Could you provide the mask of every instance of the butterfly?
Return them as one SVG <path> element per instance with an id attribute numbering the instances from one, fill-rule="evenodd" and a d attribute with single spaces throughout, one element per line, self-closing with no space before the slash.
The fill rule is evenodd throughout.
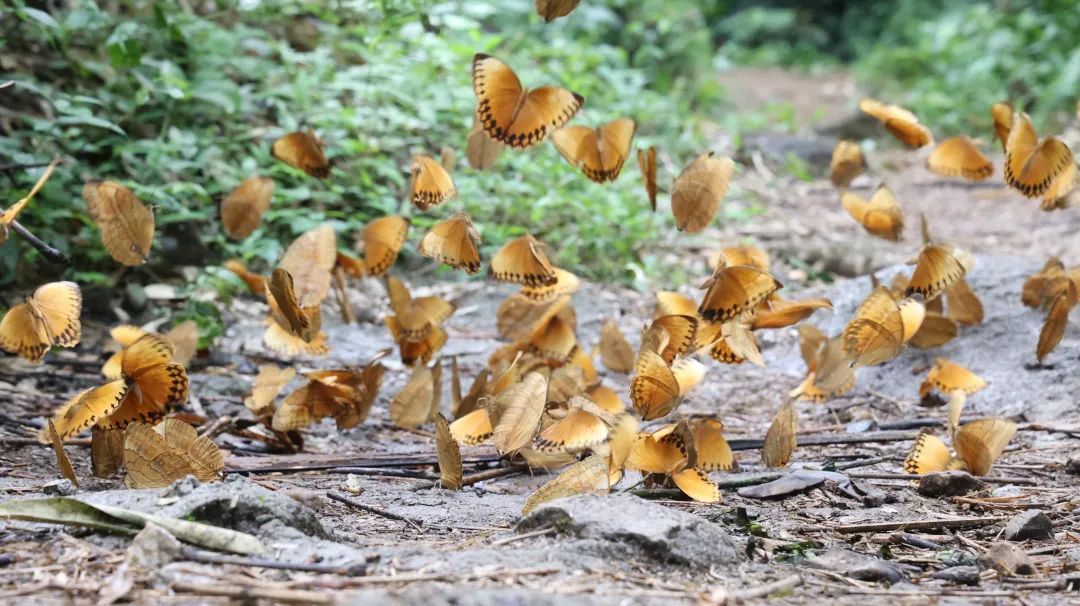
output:
<path id="1" fill-rule="evenodd" d="M 598 128 L 591 128 L 583 126 L 567 126 L 555 131 L 551 134 L 551 140 L 555 147 L 570 164 L 581 169 L 588 178 L 598 183 L 614 181 L 620 173 L 624 163 L 628 158 L 632 141 L 636 128 L 634 120 L 627 118 L 620 118 Z"/>
<path id="2" fill-rule="evenodd" d="M 436 447 L 440 477 L 440 482 L 443 487 L 450 490 L 459 490 L 462 486 L 462 480 L 463 474 L 460 447 L 452 435 L 448 421 L 441 413 L 436 413 L 434 420 L 436 431 Z"/>
<path id="3" fill-rule="evenodd" d="M 152 332 L 132 325 L 120 325 L 110 330 L 110 337 L 122 348 L 109 357 L 102 367 L 101 371 L 103 376 L 111 381 L 122 377 L 122 367 L 125 350 L 145 335 Z M 173 348 L 173 360 L 186 367 L 194 356 L 196 352 L 198 343 L 198 325 L 193 321 L 189 320 L 176 325 L 168 332 L 163 335 Z"/>
<path id="4" fill-rule="evenodd" d="M 337 261 L 336 235 L 332 226 L 325 224 L 306 232 L 294 240 L 286 250 L 277 266 L 289 273 L 294 283 L 297 301 L 301 307 L 318 306 L 328 295 L 332 279 L 331 272 Z"/>
<path id="5" fill-rule="evenodd" d="M 656 291 L 656 304 L 654 309 L 653 318 L 665 315 L 681 315 L 696 316 L 697 310 L 697 304 L 689 297 L 677 292 L 671 291 Z"/>
<path id="6" fill-rule="evenodd" d="M 490 371 L 484 367 L 474 378 L 473 382 L 468 392 L 462 396 L 461 389 L 461 378 L 456 356 L 451 359 L 452 378 L 451 383 L 451 394 L 452 410 L 455 420 L 479 408 L 483 397 L 487 396 L 488 383 L 490 376 Z"/>
<path id="7" fill-rule="evenodd" d="M 396 322 L 402 337 L 409 340 L 421 340 L 426 338 L 433 327 L 440 326 L 454 313 L 455 306 L 441 297 L 431 296 L 414 298 L 404 284 L 394 276 L 387 276 L 386 281 L 391 308 L 396 315 Z"/>
<path id="8" fill-rule="evenodd" d="M 841 337 L 828 338 L 818 329 L 812 325 L 804 324 L 798 328 L 800 353 L 807 366 L 807 374 L 804 381 L 789 395 L 817 402 L 823 402 L 832 397 L 850 391 L 855 385 L 855 372 L 850 363 L 850 357 L 845 351 Z"/>
<path id="9" fill-rule="evenodd" d="M 302 429 L 323 418 L 334 417 L 337 429 L 348 429 L 357 426 L 366 419 L 378 394 L 384 370 L 378 359 L 384 354 L 380 353 L 359 370 L 343 369 L 315 371 L 304 373 L 307 384 L 288 394 L 273 414 L 271 425 L 273 430 L 283 432 Z M 265 396 L 282 382 L 285 377 L 272 375 L 267 379 L 273 382 Z"/>
<path id="10" fill-rule="evenodd" d="M 367 224 L 363 230 L 361 236 L 366 274 L 371 277 L 378 277 L 384 275 L 394 263 L 404 243 L 409 227 L 409 221 L 401 216 L 392 215 L 376 219 Z"/>
<path id="11" fill-rule="evenodd" d="M 762 462 L 768 467 L 783 467 L 788 464 L 797 445 L 796 429 L 797 417 L 794 402 L 787 402 L 775 415 L 765 437 L 762 453 Z"/>
<path id="12" fill-rule="evenodd" d="M 535 0 L 536 13 L 543 18 L 546 22 L 550 22 L 557 18 L 566 16 L 576 8 L 581 0 Z"/>
<path id="13" fill-rule="evenodd" d="M 627 373 L 634 369 L 634 351 L 614 320 L 608 319 L 601 327 L 599 348 L 601 362 L 610 370 L 621 373 Z"/>
<path id="14" fill-rule="evenodd" d="M 0 243 L 2 243 L 8 238 L 8 228 L 17 217 L 22 210 L 44 186 L 59 162 L 59 158 L 55 158 L 48 166 L 27 195 L 17 201 L 7 209 L 0 212 Z"/>
<path id="15" fill-rule="evenodd" d="M 478 170 L 486 170 L 492 167 L 501 155 L 504 144 L 490 137 L 483 127 L 478 116 L 474 115 L 474 122 L 467 140 L 466 149 L 466 156 L 471 166 Z"/>
<path id="16" fill-rule="evenodd" d="M 91 467 L 94 477 L 111 477 L 119 471 L 123 462 L 123 445 L 125 434 L 124 429 L 103 429 L 94 425 L 92 432 L 90 448 Z"/>
<path id="17" fill-rule="evenodd" d="M 724 425 L 721 421 L 709 418 L 700 418 L 689 422 L 697 454 L 697 467 L 704 471 L 732 471 L 736 466 L 731 448 L 723 435 Z"/>
<path id="18" fill-rule="evenodd" d="M 572 326 L 576 325 L 576 319 L 573 307 L 569 305 L 570 301 L 570 295 L 564 295 L 549 301 L 535 302 L 519 293 L 508 296 L 500 305 L 496 313 L 497 327 L 499 335 L 505 338 L 517 341 L 527 338 L 537 326 L 548 321 L 551 315 L 559 315 L 564 322 Z"/>
<path id="19" fill-rule="evenodd" d="M 830 163 L 830 178 L 835 187 L 848 187 L 853 179 L 864 171 L 865 161 L 860 147 L 857 142 L 846 140 L 839 140 L 834 148 Z"/>
<path id="20" fill-rule="evenodd" d="M 751 325 L 752 330 L 784 328 L 795 324 L 807 318 L 819 309 L 832 309 L 832 304 L 829 299 L 821 298 L 813 298 L 797 301 L 775 298 L 761 303 L 754 315 Z"/>
<path id="21" fill-rule="evenodd" d="M 846 325 L 842 334 L 844 351 L 852 358 L 852 366 L 863 366 L 880 364 L 899 355 L 904 343 L 910 340 L 918 330 L 925 315 L 925 307 L 918 299 L 910 298 L 897 302 L 892 297 L 887 288 L 880 286 L 873 290 L 858 308 L 854 318 Z"/>
<path id="22" fill-rule="evenodd" d="M 928 301 L 936 298 L 963 278 L 974 266 L 975 261 L 973 256 L 965 250 L 947 245 L 926 244 L 920 251 L 914 271 L 905 291 L 905 295 L 920 294 Z"/>
<path id="23" fill-rule="evenodd" d="M 499 394 L 492 404 L 493 443 L 500 454 L 505 455 L 515 453 L 531 443 L 540 424 L 541 416 L 544 411 L 548 382 L 544 375 L 537 372 L 530 372 L 520 381 Z"/>
<path id="24" fill-rule="evenodd" d="M 750 245 L 724 247 L 709 255 L 709 264 L 714 268 L 721 265 L 736 266 L 749 266 L 764 271 L 770 271 L 771 262 L 768 253 L 759 247 Z"/>
<path id="25" fill-rule="evenodd" d="M 194 427 L 178 419 L 170 418 L 162 421 L 154 426 L 138 422 L 132 423 L 125 429 L 123 459 L 127 473 L 125 484 L 130 488 L 163 488 L 189 475 L 194 475 L 201 483 L 219 479 L 224 466 L 224 455 L 209 436 L 199 436 Z"/>
<path id="26" fill-rule="evenodd" d="M 127 188 L 120 184 L 112 181 L 89 181 L 83 186 L 82 195 L 92 218 L 99 227 L 104 246 L 114 260 L 128 267 L 146 263 L 154 237 L 155 223 L 152 211 Z"/>
<path id="27" fill-rule="evenodd" d="M 765 364 L 755 337 L 748 324 L 741 320 L 734 320 L 724 323 L 704 323 L 699 331 L 698 345 L 710 347 L 709 354 L 714 360 L 726 364 L 740 364 L 745 361 L 749 361 L 758 366 L 764 366 Z"/>
<path id="28" fill-rule="evenodd" d="M 982 378 L 968 369 L 944 358 L 937 358 L 933 366 L 920 386 L 919 391 L 920 398 L 925 398 L 931 391 L 935 390 L 944 394 L 949 394 L 958 390 L 970 395 L 983 389 L 988 385 Z"/>
<path id="29" fill-rule="evenodd" d="M 611 481 L 608 458 L 601 455 L 592 455 L 570 466 L 554 478 L 543 485 L 527 498 L 522 510 L 522 516 L 527 515 L 541 505 L 550 501 L 579 494 L 599 493 L 604 495 L 615 483 Z"/>
<path id="30" fill-rule="evenodd" d="M 469 275 L 475 275 L 480 269 L 480 254 L 478 248 L 480 237 L 468 214 L 464 212 L 458 212 L 435 225 L 423 236 L 417 248 L 421 255 L 434 259 L 454 269 L 462 269 Z"/>
<path id="31" fill-rule="evenodd" d="M 223 264 L 224 268 L 230 271 L 242 280 L 252 294 L 261 297 L 265 296 L 267 282 L 264 276 L 250 271 L 244 263 L 237 259 L 230 259 Z"/>
<path id="32" fill-rule="evenodd" d="M 293 379 L 296 375 L 296 370 L 290 367 L 281 368 L 271 364 L 259 366 L 259 371 L 253 382 L 251 395 L 244 399 L 244 406 L 257 418 L 272 417 L 276 409 L 275 401 L 282 391 Z"/>
<path id="33" fill-rule="evenodd" d="M 938 144 L 927 158 L 926 163 L 927 168 L 933 172 L 945 176 L 961 177 L 973 181 L 983 181 L 993 173 L 993 165 L 979 149 L 972 140 L 965 136 L 958 136 L 943 140 Z"/>
<path id="34" fill-rule="evenodd" d="M 656 147 L 650 147 L 647 149 L 637 149 L 637 157 L 639 166 L 643 179 L 647 195 L 653 212 L 656 212 L 657 184 Z"/>
<path id="35" fill-rule="evenodd" d="M 558 314 L 551 314 L 546 320 L 538 323 L 531 333 L 525 338 L 523 349 L 538 356 L 543 360 L 556 364 L 561 364 L 567 362 L 577 346 L 577 338 L 575 332 L 575 326 Z"/>
<path id="36" fill-rule="evenodd" d="M 410 377 L 399 393 L 392 400 L 389 406 L 389 415 L 392 422 L 399 427 L 414 429 L 433 419 L 439 410 L 441 401 L 442 365 L 441 361 L 436 361 L 432 369 L 425 364 L 417 364 L 413 369 Z"/>
<path id="37" fill-rule="evenodd" d="M 429 156 L 423 155 L 418 155 L 414 157 L 411 169 L 410 194 L 411 201 L 419 210 L 423 211 L 436 206 L 456 195 L 456 188 L 446 168 Z"/>
<path id="38" fill-rule="evenodd" d="M 466 445 L 479 445 L 491 438 L 493 434 L 493 429 L 488 411 L 484 408 L 478 408 L 456 419 L 450 426 L 451 433 L 456 441 Z"/>
<path id="39" fill-rule="evenodd" d="M 318 304 L 301 308 L 295 292 L 291 275 L 285 269 L 277 268 L 272 274 L 267 286 L 266 297 L 271 312 L 267 320 L 267 329 L 263 336 L 263 342 L 269 349 L 292 356 L 302 354 L 312 356 L 324 355 L 330 351 L 326 343 L 326 335 L 321 329 L 321 312 Z"/>
<path id="40" fill-rule="evenodd" d="M 1028 114 L 1016 112 L 1013 119 L 1013 124 L 1006 143 L 1005 170 L 1005 180 L 1006 184 L 1021 192 L 1024 196 L 1031 198 L 1042 196 L 1052 185 L 1057 178 L 1067 173 L 1071 165 L 1075 171 L 1075 161 L 1069 147 L 1059 137 L 1049 137 L 1039 140 Z"/>
<path id="41" fill-rule="evenodd" d="M 682 171 L 674 181 L 671 192 L 671 205 L 677 228 L 688 233 L 698 233 L 705 229 L 715 216 L 722 200 L 727 193 L 735 167 L 733 160 L 726 157 L 716 157 L 713 152 L 707 152 L 696 159 Z"/>
<path id="42" fill-rule="evenodd" d="M 1040 208 L 1044 211 L 1050 211 L 1067 208 L 1080 200 L 1080 188 L 1078 188 L 1078 171 L 1075 159 L 1067 164 L 1064 170 L 1055 178 L 1051 182 L 1043 196 Z"/>
<path id="43" fill-rule="evenodd" d="M 645 473 L 664 474 L 685 494 L 692 499 L 701 502 L 714 503 L 720 500 L 719 489 L 699 466 L 699 455 L 689 423 L 686 419 L 674 425 L 666 426 L 650 434 L 642 435 L 634 442 L 626 463 L 626 468 L 637 469 Z"/>
<path id="44" fill-rule="evenodd" d="M 953 439 L 953 445 L 956 452 L 955 456 L 951 455 L 949 449 L 941 439 L 925 431 L 918 436 L 904 463 L 905 472 L 916 474 L 923 474 L 952 469 L 966 470 L 975 476 L 985 476 L 1002 453 L 1017 431 L 1016 425 L 1010 421 L 998 418 L 986 418 L 967 423 L 959 427 Z"/>
<path id="45" fill-rule="evenodd" d="M 868 98 L 863 98 L 859 103 L 859 109 L 878 120 L 883 124 L 887 131 L 907 146 L 917 148 L 933 143 L 932 133 L 924 126 L 920 124 L 915 114 L 899 106 L 887 104 Z"/>
<path id="46" fill-rule="evenodd" d="M 63 442 L 57 433 L 54 425 L 50 419 L 47 423 L 48 434 L 52 444 L 57 461 L 57 464 L 61 474 L 64 478 L 72 482 L 77 489 L 79 487 L 79 483 L 69 458 L 63 446 Z"/>
<path id="47" fill-rule="evenodd" d="M 1080 285 L 1080 268 L 1075 268 L 1070 272 L 1066 272 L 1065 267 L 1061 259 L 1055 256 L 1051 256 L 1039 272 L 1030 276 L 1026 279 L 1022 288 L 1021 299 L 1024 305 L 1031 307 L 1046 308 L 1061 289 L 1067 287 L 1070 281 Z M 1075 277 L 1070 276 L 1075 273 Z"/>
<path id="48" fill-rule="evenodd" d="M 534 302 L 539 303 L 553 300 L 576 292 L 580 286 L 580 279 L 574 274 L 561 268 L 554 267 L 555 280 L 551 285 L 532 286 L 524 285 L 519 292 L 521 296 Z"/>
<path id="49" fill-rule="evenodd" d="M 271 155 L 275 158 L 316 178 L 323 179 L 329 177 L 331 165 L 323 150 L 323 142 L 311 131 L 294 131 L 286 134 L 273 143 L 271 149 Z"/>
<path id="50" fill-rule="evenodd" d="M 491 259 L 491 275 L 497 280 L 515 283 L 535 288 L 554 285 L 558 280 L 555 269 L 542 249 L 541 243 L 528 233 L 505 244 Z"/>
<path id="51" fill-rule="evenodd" d="M 515 148 L 527 148 L 540 142 L 552 131 L 562 127 L 578 112 L 585 102 L 584 97 L 563 88 L 547 86 L 532 90 L 524 89 L 513 70 L 502 61 L 484 54 L 476 54 L 472 60 L 473 86 L 478 102 L 476 112 L 482 126 L 491 138 Z"/>
<path id="52" fill-rule="evenodd" d="M 618 414 L 625 411 L 625 406 L 615 391 L 608 387 L 600 384 L 596 384 L 586 389 L 586 396 L 594 403 L 602 409 L 611 414 Z"/>
<path id="53" fill-rule="evenodd" d="M 1068 320 L 1068 315 L 1080 300 L 1078 293 L 1080 289 L 1075 282 L 1070 280 L 1050 300 L 1046 317 L 1037 342 L 1036 349 L 1037 361 L 1041 364 L 1043 360 L 1057 345 L 1063 336 Z"/>
<path id="54" fill-rule="evenodd" d="M 72 282 L 52 282 L 39 287 L 32 295 L 25 297 L 24 302 L 11 307 L 0 321 L 0 348 L 35 363 L 40 363 L 51 347 L 73 347 L 78 344 L 81 337 L 81 310 L 82 296 L 78 285 Z"/>
<path id="55" fill-rule="evenodd" d="M 567 409 L 563 418 L 543 429 L 536 439 L 535 448 L 547 452 L 576 452 L 597 446 L 609 438 L 610 425 L 614 422 L 611 415 L 584 396 L 574 396 L 567 401 Z"/>
<path id="56" fill-rule="evenodd" d="M 732 265 L 717 265 L 712 275 L 701 287 L 706 291 L 698 307 L 698 315 L 703 319 L 710 322 L 727 322 L 746 312 L 754 309 L 768 297 L 783 287 L 770 273 L 750 266 Z"/>
<path id="57" fill-rule="evenodd" d="M 995 136 L 1000 142 L 1003 150 L 1007 149 L 1007 143 L 1013 123 L 1014 109 L 1011 103 L 1005 102 L 996 102 L 991 107 L 991 114 Z"/>
<path id="58" fill-rule="evenodd" d="M 631 380 L 630 389 L 631 399 L 636 411 L 645 420 L 654 420 L 665 416 L 675 409 L 689 391 L 703 380 L 705 373 L 705 366 L 692 358 L 683 358 L 670 365 L 655 351 L 643 348 L 639 353 L 635 368 L 635 374 Z"/>
<path id="59" fill-rule="evenodd" d="M 904 218 L 898 202 L 889 188 L 882 184 L 867 201 L 854 192 L 846 191 L 841 194 L 841 203 L 850 216 L 856 220 L 870 234 L 887 240 L 898 241 L 902 236 L 904 225 Z"/>
<path id="60" fill-rule="evenodd" d="M 658 316 L 654 318 L 642 336 L 640 350 L 648 349 L 658 354 L 668 364 L 672 364 L 676 357 L 684 355 L 698 342 L 700 322 L 694 315 L 671 314 Z"/>
<path id="61" fill-rule="evenodd" d="M 276 186 L 273 180 L 269 178 L 255 176 L 245 180 L 222 199 L 220 211 L 222 224 L 227 235 L 232 239 L 241 240 L 247 238 L 262 224 L 263 215 L 270 207 Z"/>
<path id="62" fill-rule="evenodd" d="M 174 361 L 174 347 L 164 336 L 156 333 L 146 333 L 126 350 L 121 367 L 122 376 L 101 386 L 88 389 L 77 394 L 55 412 L 53 421 L 61 438 L 65 440 L 96 424 L 104 429 L 123 428 L 133 421 L 148 422 L 162 418 L 167 412 L 185 402 L 188 396 L 188 378 L 184 366 Z"/>

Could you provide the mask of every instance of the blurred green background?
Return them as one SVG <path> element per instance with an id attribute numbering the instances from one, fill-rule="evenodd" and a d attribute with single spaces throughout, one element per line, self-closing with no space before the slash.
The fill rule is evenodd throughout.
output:
<path id="1" fill-rule="evenodd" d="M 240 257 L 265 271 L 294 236 L 328 219 L 336 224 L 342 249 L 351 248 L 359 228 L 372 217 L 403 211 L 411 155 L 456 147 L 458 199 L 414 219 L 405 261 L 415 256 L 415 241 L 429 224 L 463 207 L 480 226 L 486 254 L 527 229 L 551 244 L 555 262 L 589 278 L 629 283 L 665 270 L 657 252 L 675 235 L 668 213 L 650 214 L 633 158 L 616 184 L 594 185 L 566 163 L 550 145 L 504 154 L 494 169 L 481 173 L 468 167 L 462 151 L 474 108 L 469 65 L 474 52 L 493 54 L 512 64 L 525 84 L 560 83 L 588 98 L 575 123 L 595 125 L 626 114 L 640 121 L 636 146 L 657 145 L 670 160 L 661 171 L 662 184 L 721 132 L 737 144 L 744 133 L 775 123 L 772 117 L 734 111 L 722 83 L 723 71 L 740 66 L 778 66 L 806 73 L 841 70 L 852 72 L 860 90 L 915 109 L 938 136 L 988 131 L 990 103 L 1009 98 L 1047 129 L 1066 122 L 1080 89 L 1080 12 L 1071 0 L 952 2 L 934 0 L 784 2 L 669 0 L 584 0 L 575 12 L 548 25 L 536 16 L 532 0 L 349 0 L 304 3 L 274 0 L 45 2 L 15 0 L 0 8 L 0 83 L 12 79 L 17 85 L 0 90 L 0 166 L 45 162 L 58 153 L 68 159 L 20 219 L 30 229 L 73 256 L 72 268 L 45 265 L 34 250 L 14 237 L 0 247 L 0 290 L 64 275 L 90 284 L 170 280 L 179 266 L 203 267 L 190 286 L 235 290 L 239 283 L 215 267 L 225 258 Z M 122 181 L 156 209 L 158 235 L 151 264 L 122 272 L 106 254 L 79 195 L 82 182 L 93 177 Z M 217 203 L 226 192 L 255 171 L 274 178 L 279 186 L 265 226 L 243 242 L 226 240 L 217 221 Z M 324 139 L 335 168 L 330 178 L 320 182 L 271 159 L 267 150 L 274 137 L 297 128 L 314 128 Z M 3 206 L 21 197 L 41 171 L 4 170 L 0 182 Z M 725 211 L 718 221 L 753 221 L 752 214 Z"/>

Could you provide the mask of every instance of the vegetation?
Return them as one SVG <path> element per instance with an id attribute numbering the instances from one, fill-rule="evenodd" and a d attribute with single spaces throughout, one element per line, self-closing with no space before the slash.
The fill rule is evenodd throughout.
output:
<path id="1" fill-rule="evenodd" d="M 707 145 L 705 124 L 714 118 L 738 140 L 739 129 L 768 123 L 760 117 L 726 115 L 715 68 L 732 63 L 774 63 L 810 67 L 850 62 L 872 90 L 917 109 L 926 122 L 945 132 L 983 127 L 988 103 L 1009 97 L 1044 119 L 1068 110 L 1080 82 L 1079 15 L 1066 0 L 1037 0 L 1016 8 L 1000 3 L 862 2 L 789 3 L 628 0 L 583 4 L 571 18 L 545 25 L 527 0 L 436 2 L 432 0 L 362 0 L 347 2 L 168 3 L 128 0 L 103 4 L 82 0 L 65 10 L 45 11 L 41 3 L 17 0 L 0 11 L 0 80 L 18 84 L 0 91 L 0 165 L 38 164 L 59 153 L 68 160 L 22 216 L 26 226 L 73 257 L 69 278 L 112 284 L 117 277 L 77 194 L 85 179 L 108 178 L 124 182 L 156 209 L 159 234 L 152 263 L 124 277 L 149 282 L 179 266 L 216 267 L 224 258 L 241 257 L 261 270 L 277 259 L 290 238 L 327 219 L 335 223 L 343 249 L 351 246 L 356 231 L 373 216 L 402 211 L 411 156 L 449 146 L 462 153 L 474 103 L 468 66 L 474 52 L 495 53 L 515 66 L 525 83 L 560 82 L 589 99 L 577 122 L 595 125 L 625 114 L 639 119 L 638 145 L 659 145 L 666 177 Z M 548 145 L 523 153 L 506 153 L 493 171 L 477 172 L 460 160 L 454 174 L 461 193 L 445 210 L 465 208 L 481 228 L 486 253 L 526 229 L 553 243 L 555 262 L 593 278 L 627 281 L 659 270 L 647 244 L 670 234 L 670 219 L 650 214 L 631 159 L 617 183 L 601 186 L 587 181 Z M 217 204 L 223 194 L 254 172 L 275 178 L 279 186 L 266 225 L 241 243 L 227 240 L 216 221 Z M 285 131 L 312 127 L 323 137 L 335 167 L 329 180 L 317 181 L 269 158 L 269 142 Z M 58 273 L 21 242 L 0 246 L 0 285 Z M 21 196 L 37 177 L 33 170 L 6 170 L 5 204 Z M 198 285 L 236 284 L 212 268 L 200 274 Z M 444 212 L 414 217 L 414 237 Z"/>

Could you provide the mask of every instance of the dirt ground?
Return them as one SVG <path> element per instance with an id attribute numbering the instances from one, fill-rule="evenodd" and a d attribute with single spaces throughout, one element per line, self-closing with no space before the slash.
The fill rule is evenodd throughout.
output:
<path id="1" fill-rule="evenodd" d="M 253 534 L 270 546 L 269 559 L 334 570 L 274 569 L 248 562 L 212 563 L 148 547 L 151 532 L 135 539 L 88 530 L 18 521 L 0 522 L 0 602 L 75 603 L 333 603 L 526 604 L 813 603 L 824 597 L 849 605 L 880 599 L 904 603 L 1057 604 L 1080 601 L 1080 475 L 1067 464 L 1079 445 L 1080 332 L 1074 320 L 1046 366 L 1034 366 L 1034 343 L 1042 315 L 1019 304 L 1020 284 L 1053 253 L 1072 265 L 1080 262 L 1080 216 L 1075 208 L 1048 214 L 1001 186 L 999 175 L 978 186 L 943 180 L 923 170 L 920 153 L 870 153 L 870 173 L 855 184 L 867 193 L 882 180 L 893 188 L 910 223 L 900 244 L 869 238 L 847 217 L 827 179 L 796 180 L 766 161 L 743 165 L 716 228 L 696 237 L 658 233 L 658 248 L 683 261 L 686 283 L 655 283 L 657 289 L 683 289 L 707 274 L 707 254 L 721 245 L 754 242 L 772 254 L 787 297 L 828 295 L 835 307 L 810 319 L 828 333 L 836 334 L 869 289 L 869 271 L 886 279 L 919 249 L 918 215 L 926 214 L 935 238 L 975 251 L 978 265 L 968 278 L 987 309 L 987 319 L 939 351 L 910 350 L 882 367 L 861 370 L 854 392 L 824 404 L 799 404 L 799 446 L 790 467 L 815 470 L 839 464 L 863 494 L 853 494 L 834 480 L 783 498 L 767 500 L 740 495 L 739 486 L 760 482 L 759 438 L 804 373 L 793 328 L 762 335 L 766 367 L 709 365 L 707 378 L 677 412 L 722 418 L 741 469 L 710 476 L 722 485 L 723 502 L 711 506 L 684 500 L 662 491 L 638 491 L 635 477 L 624 479 L 615 494 L 558 501 L 523 519 L 524 500 L 552 474 L 519 469 L 453 492 L 433 487 L 434 439 L 429 427 L 409 432 L 392 426 L 386 408 L 409 374 L 394 355 L 388 358 L 380 395 L 367 422 L 340 433 L 328 419 L 306 431 L 303 454 L 267 453 L 265 444 L 223 425 L 215 440 L 228 452 L 226 482 L 195 487 L 186 483 L 161 491 L 126 491 L 119 479 L 92 479 L 86 445 L 68 447 L 83 487 L 75 496 L 91 502 L 225 525 Z M 926 497 L 901 473 L 903 459 L 920 427 L 940 426 L 945 411 L 920 405 L 916 388 L 938 354 L 969 366 L 991 385 L 969 401 L 970 416 L 1004 415 L 1022 428 L 982 489 L 957 497 Z M 38 495 L 58 477 L 52 450 L 25 440 L 54 406 L 97 380 L 106 326 L 90 320 L 79 350 L 54 352 L 41 368 L 0 357 L 0 396 L 19 412 L 2 417 L 0 502 Z M 260 342 L 265 305 L 241 298 L 228 310 L 228 330 L 217 349 L 192 363 L 189 412 L 208 420 L 251 418 L 242 403 L 259 363 L 273 361 Z M 492 319 L 500 300 L 515 289 L 478 281 L 417 286 L 415 294 L 438 293 L 457 302 L 443 358 L 456 355 L 467 385 L 500 343 Z M 381 321 L 386 299 L 376 281 L 358 281 L 349 292 L 367 321 L 347 326 L 331 304 L 323 313 L 333 352 L 328 357 L 295 362 L 298 370 L 354 366 L 392 343 Z M 638 332 L 652 314 L 652 294 L 587 283 L 574 297 L 580 342 L 591 348 L 605 319 L 614 317 L 636 348 Z M 1003 541 L 1011 517 L 1030 510 L 1042 511 L 1051 522 L 1051 538 Z M 463 448 L 467 476 L 505 467 L 491 447 Z M 1029 576 L 994 569 L 999 542 L 1012 544 L 1035 570 Z M 598 365 L 603 381 L 628 403 L 628 377 Z M 333 491 L 369 507 L 359 509 L 328 497 Z M 341 567 L 367 564 L 365 576 Z"/>

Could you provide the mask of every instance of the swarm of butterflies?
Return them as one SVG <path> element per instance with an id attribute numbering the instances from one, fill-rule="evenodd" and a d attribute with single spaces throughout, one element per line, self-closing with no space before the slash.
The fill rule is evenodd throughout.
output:
<path id="1" fill-rule="evenodd" d="M 721 420 L 706 416 L 672 419 L 680 404 L 706 377 L 705 358 L 724 364 L 764 364 L 755 333 L 792 327 L 832 304 L 826 299 L 783 299 L 767 253 L 750 245 L 718 250 L 698 300 L 673 291 L 657 292 L 654 313 L 635 351 L 613 318 L 605 322 L 596 348 L 579 342 L 572 298 L 581 280 L 550 262 L 542 242 L 528 234 L 507 243 L 489 259 L 491 278 L 521 287 L 501 303 L 494 320 L 505 341 L 465 391 L 456 357 L 450 357 L 451 417 L 442 415 L 444 325 L 456 306 L 439 296 L 414 296 L 405 282 L 389 273 L 408 238 L 409 219 L 393 215 L 372 220 L 359 235 L 361 257 L 340 251 L 332 225 L 319 226 L 293 241 L 268 277 L 251 271 L 238 259 L 225 263 L 268 308 L 263 344 L 280 357 L 319 357 L 331 351 L 321 320 L 322 304 L 333 293 L 345 322 L 356 322 L 347 293 L 348 279 L 382 278 L 389 301 L 384 324 L 411 376 L 388 405 L 392 423 L 410 429 L 434 423 L 442 486 L 454 490 L 464 485 L 460 447 L 490 443 L 503 456 L 541 469 L 565 469 L 528 498 L 524 512 L 558 496 L 610 490 L 628 471 L 639 472 L 647 486 L 672 486 L 700 502 L 718 502 L 722 494 L 709 473 L 738 469 Z M 207 481 L 220 476 L 225 461 L 215 442 L 172 413 L 188 399 L 187 367 L 198 339 L 194 325 L 181 325 L 166 333 L 126 325 L 112 330 L 115 352 L 102 368 L 103 384 L 78 392 L 56 411 L 39 437 L 53 443 L 64 469 L 63 442 L 90 429 L 93 473 L 110 476 L 123 469 L 129 487 L 158 487 L 190 474 Z M 900 355 L 905 347 L 938 348 L 984 317 L 982 305 L 965 278 L 975 263 L 970 252 L 932 239 L 924 217 L 923 241 L 910 276 L 897 275 L 889 286 L 876 283 L 840 334 L 831 336 L 806 323 L 797 328 L 807 376 L 775 414 L 764 441 L 761 461 L 768 467 L 787 466 L 796 447 L 796 399 L 821 402 L 852 390 L 858 367 L 880 365 Z M 625 117 L 595 128 L 567 124 L 584 105 L 584 97 L 556 85 L 525 89 L 511 67 L 494 57 L 477 53 L 471 66 L 477 103 L 465 153 L 474 169 L 491 169 L 505 148 L 527 149 L 550 139 L 564 158 L 596 183 L 615 181 L 629 156 L 637 123 Z M 388 349 L 359 367 L 303 372 L 302 386 L 282 395 L 297 376 L 295 368 L 263 365 L 245 402 L 254 420 L 246 431 L 292 452 L 304 447 L 298 431 L 328 417 L 342 430 L 363 424 L 378 396 Z M 959 424 L 966 398 L 987 385 L 974 372 L 940 358 L 920 388 L 920 397 L 947 401 L 949 446 L 933 433 L 921 433 L 904 465 L 911 474 L 959 468 L 984 476 L 1016 432 L 1015 423 L 995 417 Z M 1042 197 L 1044 210 L 1064 207 L 1076 194 L 1076 163 L 1067 145 L 1055 136 L 1039 140 L 1028 116 L 1003 103 L 992 109 L 996 135 L 1005 149 L 1004 182 L 1028 197 Z M 45 283 L 0 321 L 0 348 L 39 363 L 52 347 L 74 347 L 80 340 L 81 293 L 73 282 Z M 88 182 L 81 192 L 109 254 L 128 267 L 147 262 L 154 236 L 154 213 L 126 187 L 108 180 Z M 672 182 L 669 202 L 679 231 L 700 232 L 712 222 L 733 178 L 735 162 L 709 152 L 696 157 Z M 830 170 L 845 210 L 871 234 L 894 242 L 901 237 L 905 220 L 893 193 L 881 185 L 867 201 L 846 187 L 866 168 L 858 143 L 839 141 Z M 1023 304 L 1048 310 L 1037 347 L 1039 362 L 1059 343 L 1080 289 L 1080 271 L 1054 259 L 1023 285 Z M 422 235 L 419 253 L 471 276 L 481 271 L 480 234 L 467 213 L 455 211 Z M 228 237 L 245 239 L 259 227 L 276 190 L 272 179 L 255 176 L 243 181 L 221 201 L 221 222 Z M 452 154 L 444 150 L 441 161 L 419 154 L 412 161 L 409 201 L 424 213 L 455 197 Z M 943 176 L 986 180 L 995 169 L 974 140 L 959 136 L 939 143 L 927 158 L 928 169 Z M 320 180 L 330 177 L 332 167 L 316 134 L 298 130 L 274 141 L 271 156 Z M 932 133 L 904 108 L 864 99 L 859 106 L 904 144 L 916 149 L 933 144 Z M 655 147 L 636 151 L 648 199 L 655 211 L 658 192 Z M 629 408 L 619 394 L 602 382 L 594 362 L 596 353 L 609 372 L 630 374 Z M 0 238 L 54 170 L 54 161 L 30 193 L 0 215 Z M 537 11 L 548 21 L 572 12 L 578 1 L 536 1 Z M 643 430 L 641 423 L 670 419 Z"/>

